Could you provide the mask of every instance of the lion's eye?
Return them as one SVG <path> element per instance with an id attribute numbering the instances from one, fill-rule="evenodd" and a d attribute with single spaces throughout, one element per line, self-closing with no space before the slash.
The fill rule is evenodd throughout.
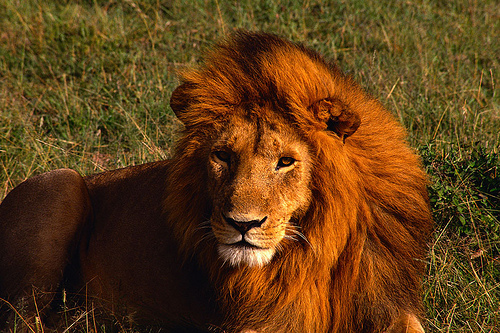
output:
<path id="1" fill-rule="evenodd" d="M 225 151 L 215 151 L 214 154 L 216 158 L 223 162 L 228 163 L 229 163 L 230 159 L 230 153 Z"/>
<path id="2" fill-rule="evenodd" d="M 290 166 L 294 164 L 295 160 L 294 158 L 288 157 L 281 157 L 279 161 L 277 167 L 277 168 L 281 168 Z"/>

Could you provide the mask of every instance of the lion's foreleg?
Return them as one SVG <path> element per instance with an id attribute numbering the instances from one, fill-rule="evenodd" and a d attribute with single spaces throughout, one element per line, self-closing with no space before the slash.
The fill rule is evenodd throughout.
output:
<path id="1" fill-rule="evenodd" d="M 0 318 L 0 322 L 4 323 L 4 318 L 21 309 L 11 309 L 22 304 L 25 305 L 24 313 L 28 319 L 42 312 L 51 301 L 63 278 L 63 274 L 77 246 L 77 238 L 84 223 L 90 215 L 91 208 L 90 199 L 83 178 L 76 172 L 67 168 L 42 174 L 27 180 L 11 191 L 0 205 Z"/>

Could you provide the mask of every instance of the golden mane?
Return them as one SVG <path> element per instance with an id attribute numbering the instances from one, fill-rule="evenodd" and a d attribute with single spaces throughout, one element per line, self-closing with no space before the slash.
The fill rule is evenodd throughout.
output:
<path id="1" fill-rule="evenodd" d="M 269 34 L 238 33 L 214 47 L 200 67 L 182 72 L 182 84 L 173 94 L 170 104 L 185 127 L 176 151 L 169 179 L 171 186 L 164 203 L 171 219 L 184 256 L 195 257 L 208 272 L 218 291 L 223 310 L 227 315 L 225 326 L 236 330 L 251 327 L 267 331 L 262 318 L 272 318 L 272 327 L 283 327 L 291 331 L 318 332 L 377 332 L 386 328 L 405 312 L 418 315 L 420 311 L 420 287 L 426 243 L 432 225 L 426 188 L 427 181 L 419 159 L 406 143 L 404 130 L 383 107 L 352 80 L 312 51 Z M 286 122 L 293 125 L 313 151 L 314 168 L 311 186 L 314 199 L 306 215 L 299 223 L 306 240 L 289 244 L 270 264 L 260 268 L 220 266 L 215 255 L 215 241 L 208 239 L 199 225 L 208 218 L 211 207 L 206 195 L 207 174 L 204 160 L 199 157 L 208 155 L 206 143 L 222 128 L 233 107 L 247 103 L 266 104 Z M 340 101 L 343 108 L 359 117 L 360 125 L 356 132 L 345 140 L 332 140 L 332 136 L 315 116 L 314 103 L 326 99 Z"/>

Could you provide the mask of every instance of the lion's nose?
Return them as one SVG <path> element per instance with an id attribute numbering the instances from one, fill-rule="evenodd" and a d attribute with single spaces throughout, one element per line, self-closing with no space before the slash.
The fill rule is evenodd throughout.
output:
<path id="1" fill-rule="evenodd" d="M 248 231 L 253 228 L 259 227 L 266 221 L 267 217 L 267 216 L 260 220 L 240 221 L 224 216 L 224 218 L 229 225 L 230 225 L 238 231 L 243 235 Z"/>

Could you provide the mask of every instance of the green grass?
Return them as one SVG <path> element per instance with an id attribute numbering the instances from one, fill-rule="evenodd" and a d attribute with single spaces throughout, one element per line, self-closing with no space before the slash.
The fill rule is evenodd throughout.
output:
<path id="1" fill-rule="evenodd" d="M 334 1 L 223 1 L 70 0 L 0 0 L 0 198 L 27 177 L 56 168 L 69 167 L 86 174 L 168 157 L 179 125 L 168 105 L 170 94 L 177 84 L 175 70 L 198 62 L 201 52 L 236 27 L 273 32 L 316 49 L 349 73 L 393 112 L 409 131 L 410 142 L 422 155 L 431 179 L 430 194 L 437 227 L 430 248 L 424 289 L 427 318 L 425 325 L 429 332 L 498 332 L 500 321 L 500 98 L 499 54 L 500 9 L 496 0 Z M 102 327 L 86 313 L 75 324 L 83 333 Z"/>

